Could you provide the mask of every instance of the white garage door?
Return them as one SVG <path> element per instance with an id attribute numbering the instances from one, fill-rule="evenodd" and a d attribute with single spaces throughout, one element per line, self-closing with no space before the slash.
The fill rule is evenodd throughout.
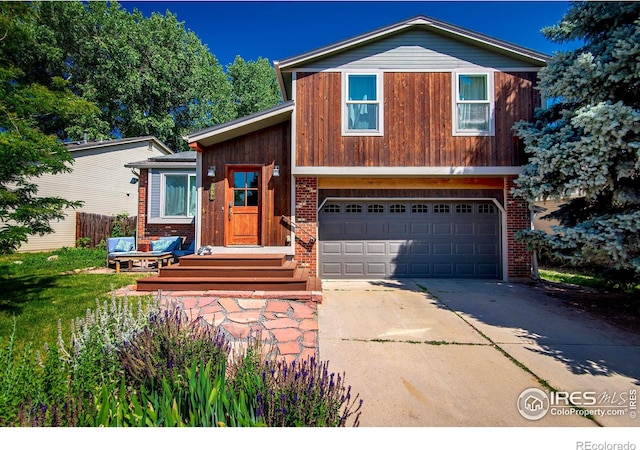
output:
<path id="1" fill-rule="evenodd" d="M 500 230 L 500 214 L 498 209 L 491 201 L 443 201 L 381 200 L 354 200 L 326 201 L 319 214 L 320 276 L 324 278 L 358 278 L 375 279 L 412 277 L 500 278 L 501 273 Z"/>

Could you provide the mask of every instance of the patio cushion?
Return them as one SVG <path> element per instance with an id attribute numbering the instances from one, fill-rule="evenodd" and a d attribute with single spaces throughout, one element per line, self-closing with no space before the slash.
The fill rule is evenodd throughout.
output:
<path id="1" fill-rule="evenodd" d="M 176 246 L 176 241 L 168 239 L 159 239 L 151 242 L 152 251 L 157 251 L 161 252 L 172 251 Z"/>
<path id="2" fill-rule="evenodd" d="M 115 252 L 127 252 L 131 251 L 134 247 L 134 244 L 128 240 L 123 239 L 119 239 L 113 250 Z"/>

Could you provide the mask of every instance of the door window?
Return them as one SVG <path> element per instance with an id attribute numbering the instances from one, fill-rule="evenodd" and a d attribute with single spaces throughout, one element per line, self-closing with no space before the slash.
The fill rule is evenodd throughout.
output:
<path id="1" fill-rule="evenodd" d="M 233 175 L 233 190 L 234 206 L 258 206 L 259 195 L 258 191 L 259 177 L 259 171 L 235 171 Z"/>

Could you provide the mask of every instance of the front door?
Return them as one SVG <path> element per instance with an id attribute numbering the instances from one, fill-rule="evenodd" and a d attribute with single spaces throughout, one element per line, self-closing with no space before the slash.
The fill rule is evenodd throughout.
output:
<path id="1" fill-rule="evenodd" d="M 259 167 L 244 167 L 240 168 L 229 168 L 228 173 L 228 186 L 226 198 L 227 210 L 226 225 L 226 245 L 260 245 L 260 222 L 261 172 Z"/>

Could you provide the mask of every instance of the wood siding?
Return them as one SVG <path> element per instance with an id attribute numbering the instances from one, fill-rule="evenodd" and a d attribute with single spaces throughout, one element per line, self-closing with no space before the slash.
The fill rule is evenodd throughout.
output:
<path id="1" fill-rule="evenodd" d="M 536 106 L 540 105 L 539 94 L 534 88 L 538 75 L 534 72 L 503 73 L 495 71 L 495 136 L 452 136 L 452 74 L 448 72 L 427 73 L 399 72 L 384 72 L 384 136 L 341 136 L 342 104 L 341 92 L 342 74 L 338 72 L 297 73 L 296 90 L 296 165 L 301 166 L 389 167 L 454 166 L 517 166 L 524 164 L 522 153 L 512 131 L 512 126 L 517 121 L 530 119 Z"/>
<path id="2" fill-rule="evenodd" d="M 321 189 L 318 193 L 318 201 L 320 205 L 326 198 L 370 198 L 374 199 L 379 198 L 425 199 L 460 198 L 496 198 L 500 204 L 504 205 L 504 191 L 496 189 L 470 189 L 466 190 L 450 189 L 405 189 L 401 190 L 389 189 Z"/>
<path id="3" fill-rule="evenodd" d="M 260 242 L 262 246 L 286 246 L 286 237 L 291 232 L 281 221 L 282 214 L 289 217 L 291 213 L 290 170 L 291 129 L 289 121 L 227 141 L 206 148 L 202 155 L 202 171 L 201 175 L 203 180 L 201 245 L 221 246 L 225 245 L 225 227 L 227 223 L 227 206 L 225 200 L 227 166 L 231 165 L 246 166 L 262 166 L 261 227 Z M 207 170 L 212 165 L 216 166 L 216 178 L 207 177 Z M 274 165 L 280 165 L 280 177 L 272 177 Z"/>

